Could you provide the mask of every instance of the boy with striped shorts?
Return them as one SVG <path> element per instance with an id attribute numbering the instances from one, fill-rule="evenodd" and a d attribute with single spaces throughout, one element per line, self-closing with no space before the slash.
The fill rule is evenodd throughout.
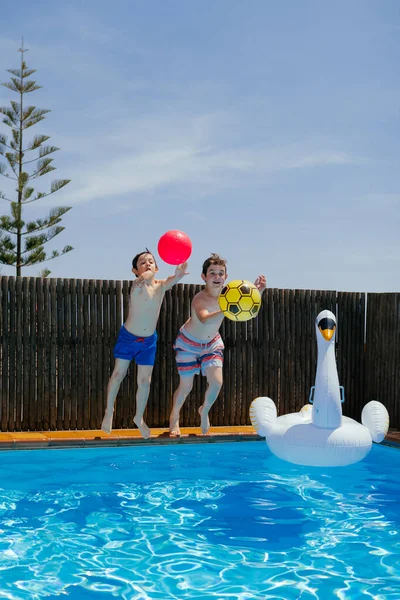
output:
<path id="1" fill-rule="evenodd" d="M 203 434 L 208 433 L 210 426 L 208 415 L 210 409 L 218 396 L 223 380 L 222 370 L 224 345 L 219 332 L 224 316 L 219 307 L 218 301 L 219 295 L 227 277 L 226 261 L 217 254 L 212 254 L 203 264 L 201 277 L 205 283 L 205 288 L 194 296 L 191 306 L 191 316 L 181 328 L 174 344 L 177 366 L 180 377 L 180 383 L 174 394 L 172 410 L 170 416 L 170 436 L 180 436 L 179 421 L 180 411 L 193 385 L 194 375 L 202 373 L 207 379 L 207 388 L 203 404 L 198 410 L 201 417 L 201 429 Z M 261 292 L 266 288 L 266 278 L 262 275 L 256 279 L 255 284 Z"/>

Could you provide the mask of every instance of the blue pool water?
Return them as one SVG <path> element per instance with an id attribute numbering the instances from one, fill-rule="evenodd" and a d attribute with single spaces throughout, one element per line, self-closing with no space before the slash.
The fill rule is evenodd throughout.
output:
<path id="1" fill-rule="evenodd" d="M 272 456 L 263 442 L 243 442 L 187 445 L 0 452 L 0 598 L 19 599 L 65 598 L 69 600 L 148 599 L 238 599 L 264 600 L 268 599 L 301 600 L 349 599 L 400 600 L 400 450 L 375 445 L 366 460 L 351 467 L 328 469 L 308 468 L 287 464 Z"/>

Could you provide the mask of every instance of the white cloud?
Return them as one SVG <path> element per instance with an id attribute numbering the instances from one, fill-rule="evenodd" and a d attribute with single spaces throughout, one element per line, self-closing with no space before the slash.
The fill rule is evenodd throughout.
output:
<path id="1" fill-rule="evenodd" d="M 118 128 L 113 128 L 111 123 L 94 137 L 78 139 L 65 137 L 59 141 L 62 148 L 72 153 L 74 149 L 79 149 L 79 166 L 68 170 L 72 183 L 68 195 L 73 204 L 141 192 L 152 192 L 172 185 L 195 184 L 199 189 L 203 186 L 225 187 L 247 175 L 262 178 L 270 176 L 274 173 L 295 169 L 309 169 L 324 166 L 341 166 L 351 164 L 358 164 L 363 161 L 343 151 L 338 151 L 328 142 L 305 142 L 276 147 L 250 146 L 239 148 L 225 147 L 228 134 L 227 128 L 231 128 L 233 116 L 229 115 L 225 120 L 221 115 L 211 113 L 204 115 L 191 115 L 177 116 L 167 115 L 120 123 Z M 72 185 L 77 188 L 72 192 Z"/>

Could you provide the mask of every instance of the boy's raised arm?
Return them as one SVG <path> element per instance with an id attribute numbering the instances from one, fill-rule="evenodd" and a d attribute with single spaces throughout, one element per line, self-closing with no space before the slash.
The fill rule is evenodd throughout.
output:
<path id="1" fill-rule="evenodd" d="M 165 291 L 169 290 L 170 289 L 181 280 L 184 276 L 189 274 L 186 270 L 188 266 L 188 265 L 187 261 L 176 267 L 175 274 L 171 276 L 170 275 L 167 279 L 163 280 L 162 285 Z"/>

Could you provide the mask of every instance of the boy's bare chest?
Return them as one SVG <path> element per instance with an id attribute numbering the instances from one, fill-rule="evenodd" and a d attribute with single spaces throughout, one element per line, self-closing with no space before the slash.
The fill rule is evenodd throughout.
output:
<path id="1" fill-rule="evenodd" d="M 218 298 L 208 297 L 210 296 L 203 296 L 205 297 L 201 298 L 200 307 L 209 311 L 212 312 L 219 310 Z"/>
<path id="2" fill-rule="evenodd" d="M 132 296 L 132 299 L 135 304 L 150 305 L 158 304 L 161 299 L 161 295 L 160 290 L 157 286 L 157 288 L 149 286 L 144 286 L 135 290 Z"/>
<path id="3" fill-rule="evenodd" d="M 153 300 L 159 296 L 158 289 L 155 289 L 151 287 L 145 286 L 143 287 L 138 289 L 137 293 L 139 297 L 146 301 L 147 300 Z"/>

